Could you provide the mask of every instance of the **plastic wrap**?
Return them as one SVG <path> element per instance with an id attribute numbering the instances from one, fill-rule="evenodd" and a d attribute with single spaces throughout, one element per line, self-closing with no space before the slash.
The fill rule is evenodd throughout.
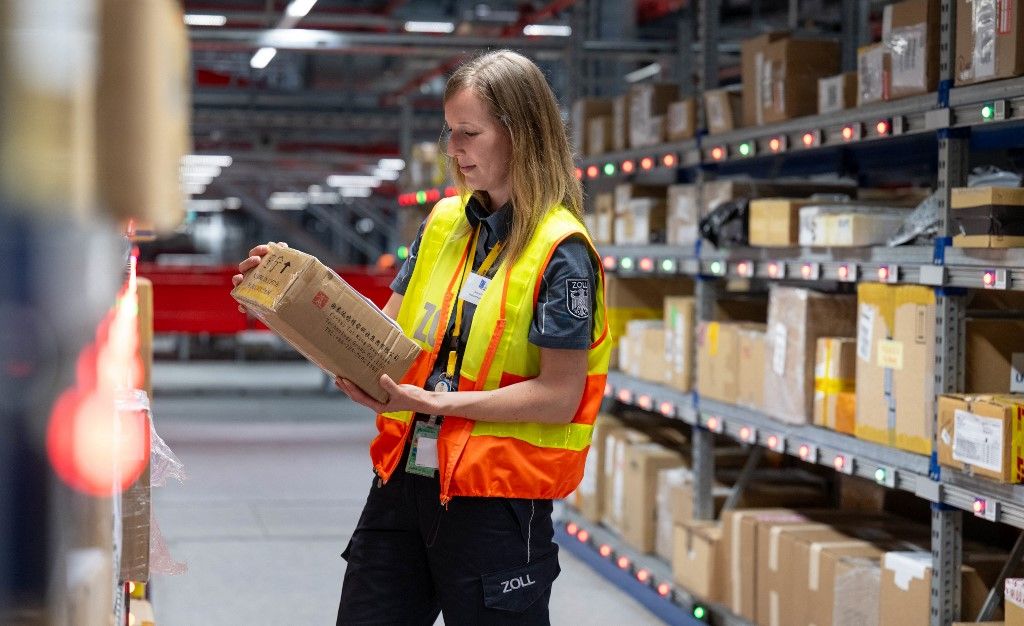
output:
<path id="1" fill-rule="evenodd" d="M 151 422 L 151 473 L 150 486 L 155 487 L 163 487 L 170 478 L 182 482 L 188 478 L 183 465 L 170 448 L 158 434 Z"/>
<path id="2" fill-rule="evenodd" d="M 834 596 L 833 626 L 878 626 L 880 603 L 881 569 L 878 561 L 864 558 L 849 558 L 843 560 L 844 571 L 836 576 Z"/>
<path id="3" fill-rule="evenodd" d="M 119 580 L 124 581 L 145 581 L 149 576 L 150 522 L 151 509 L 150 464 L 145 462 L 137 479 L 121 491 L 118 498 L 120 534 Z M 129 424 L 136 417 L 132 414 L 143 413 L 148 431 L 152 434 L 152 422 L 148 395 L 143 390 L 123 390 L 118 393 L 115 403 L 120 418 L 117 423 L 120 430 L 122 423 Z M 123 467 L 115 466 L 115 475 L 120 475 Z M 138 462 L 139 458 L 131 459 L 125 458 L 125 462 L 133 463 Z M 115 455 L 115 462 L 122 462 L 121 455 Z M 125 434 L 119 430 L 118 439 Z"/>
<path id="4" fill-rule="evenodd" d="M 996 0 L 973 0 L 972 5 L 972 23 L 974 38 L 974 46 L 972 52 L 972 67 L 974 80 L 993 77 L 996 73 L 996 23 L 997 11 Z"/>
<path id="5" fill-rule="evenodd" d="M 151 521 L 151 536 L 149 556 L 150 566 L 150 573 L 156 573 L 170 575 L 181 575 L 187 572 L 188 567 L 186 563 L 177 561 L 172 557 L 158 523 L 154 515 Z"/>

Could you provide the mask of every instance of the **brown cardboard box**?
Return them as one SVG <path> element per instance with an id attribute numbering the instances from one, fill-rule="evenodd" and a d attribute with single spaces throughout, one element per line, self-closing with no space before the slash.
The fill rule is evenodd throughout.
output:
<path id="1" fill-rule="evenodd" d="M 623 504 L 621 527 L 623 539 L 638 550 L 646 553 L 654 551 L 656 534 L 657 498 L 657 475 L 660 470 L 682 466 L 684 462 L 683 457 L 677 452 L 655 443 L 639 443 L 625 447 L 625 470 Z"/>
<path id="2" fill-rule="evenodd" d="M 884 244 L 897 232 L 909 213 L 895 211 L 883 213 L 859 213 L 851 212 L 818 215 L 812 218 L 814 224 L 813 228 L 816 239 L 813 245 L 836 247 L 860 247 Z"/>
<path id="3" fill-rule="evenodd" d="M 143 370 L 143 378 L 142 389 L 146 392 L 148 397 L 153 398 L 152 384 L 154 319 L 153 298 L 153 285 L 150 279 L 142 277 L 136 278 L 137 291 L 138 313 L 139 355 Z"/>
<path id="4" fill-rule="evenodd" d="M 895 445 L 895 414 L 890 422 L 889 404 L 886 398 L 886 378 L 885 369 L 877 364 L 876 355 L 879 345 L 893 339 L 894 331 L 895 288 L 886 285 L 862 282 L 858 287 L 857 360 L 856 369 L 856 412 L 855 437 L 891 446 Z"/>
<path id="5" fill-rule="evenodd" d="M 1024 393 L 1024 322 L 1012 320 L 982 319 L 968 319 L 966 337 L 966 363 L 965 367 L 966 389 L 969 393 Z"/>
<path id="6" fill-rule="evenodd" d="M 891 55 L 891 98 L 896 99 L 935 91 L 938 83 L 939 25 L 939 0 L 905 0 L 884 7 L 883 16 L 882 39 Z"/>
<path id="7" fill-rule="evenodd" d="M 858 189 L 847 184 L 822 183 L 783 182 L 748 179 L 750 180 L 722 180 L 706 182 L 702 187 L 702 201 L 700 205 L 701 215 L 706 215 L 724 202 L 739 198 L 767 198 L 781 196 L 793 198 L 804 198 L 817 193 L 828 193 L 856 195 Z"/>
<path id="8" fill-rule="evenodd" d="M 955 83 L 958 86 L 1017 76 L 1024 74 L 1024 12 L 1018 0 L 1004 0 L 983 4 L 965 0 L 956 0 Z"/>
<path id="9" fill-rule="evenodd" d="M 605 299 L 609 329 L 613 342 L 617 343 L 625 334 L 627 321 L 637 319 L 661 319 L 663 314 L 664 298 L 668 296 L 693 294 L 693 286 L 692 282 L 675 278 L 623 278 L 610 274 L 605 277 L 606 294 Z"/>
<path id="10" fill-rule="evenodd" d="M 823 115 L 837 112 L 857 106 L 857 72 L 846 72 L 837 75 L 819 79 L 818 84 L 818 113 Z"/>
<path id="11" fill-rule="evenodd" d="M 737 404 L 758 410 L 762 410 L 764 403 L 764 378 L 766 358 L 765 326 L 757 326 L 744 327 L 738 330 L 739 339 L 738 370 L 739 374 Z"/>
<path id="12" fill-rule="evenodd" d="M 666 341 L 665 325 L 661 324 L 656 328 L 646 328 L 642 331 L 637 343 L 641 357 L 637 359 L 637 377 L 651 382 L 662 383 L 668 366 L 665 349 Z"/>
<path id="13" fill-rule="evenodd" d="M 590 118 L 587 122 L 587 155 L 591 156 L 603 154 L 609 151 L 611 147 L 612 131 L 612 119 L 610 115 L 602 115 Z"/>
<path id="14" fill-rule="evenodd" d="M 713 135 L 728 132 L 738 127 L 738 118 L 742 106 L 740 93 L 730 89 L 707 90 L 704 95 L 706 118 L 708 133 Z"/>
<path id="15" fill-rule="evenodd" d="M 856 338 L 821 337 L 817 340 L 815 361 L 814 402 L 814 424 L 851 435 L 855 433 L 856 396 L 855 392 L 856 372 Z"/>
<path id="16" fill-rule="evenodd" d="M 836 626 L 860 626 L 878 620 L 880 565 L 884 551 L 876 545 L 862 540 L 846 538 L 830 542 L 815 542 L 799 546 L 799 554 L 795 560 L 802 570 L 793 578 L 797 581 L 807 581 L 803 589 L 797 584 L 796 597 L 805 601 L 794 603 L 803 624 L 832 624 Z"/>
<path id="17" fill-rule="evenodd" d="M 586 458 L 584 473 L 580 484 L 575 491 L 572 497 L 572 503 L 585 518 L 595 523 L 600 522 L 604 509 L 606 490 L 605 484 L 606 476 L 603 470 L 606 447 L 605 442 L 610 433 L 622 427 L 622 422 L 613 416 L 602 412 L 597 417 L 595 421 L 590 450 Z"/>
<path id="18" fill-rule="evenodd" d="M 232 290 L 231 295 L 311 361 L 332 375 L 347 378 L 377 400 L 383 400 L 387 397 L 377 382 L 384 372 L 399 382 L 420 352 L 419 346 L 375 306 L 314 257 L 293 249 L 270 244 L 268 254 L 256 269 L 248 273 L 242 283 Z"/>
<path id="19" fill-rule="evenodd" d="M 975 187 L 975 188 L 954 188 L 951 193 L 951 216 L 954 221 L 954 230 L 958 232 L 954 237 L 954 247 L 974 248 L 995 248 L 1024 247 L 1024 188 Z"/>
<path id="20" fill-rule="evenodd" d="M 758 123 L 773 123 L 817 113 L 817 82 L 819 78 L 835 75 L 839 70 L 839 47 L 836 42 L 824 40 L 782 39 L 765 45 L 758 69 L 760 84 L 760 101 L 757 111 Z"/>
<path id="21" fill-rule="evenodd" d="M 692 480 L 692 471 L 686 465 L 659 471 L 656 498 L 656 528 L 655 553 L 671 564 L 674 550 L 674 529 L 679 510 L 684 507 L 692 510 L 692 489 L 689 489 L 690 503 L 685 503 L 681 500 L 686 497 L 684 491 Z"/>
<path id="22" fill-rule="evenodd" d="M 665 343 L 664 348 L 666 366 L 662 383 L 678 391 L 687 392 L 692 389 L 693 369 L 693 343 L 695 316 L 695 305 L 693 297 L 672 296 L 664 298 Z"/>
<path id="23" fill-rule="evenodd" d="M 935 335 L 935 294 L 932 288 L 920 286 L 899 286 L 896 290 L 894 318 L 894 341 L 879 344 L 876 363 L 892 367 L 896 409 L 896 447 L 922 454 L 930 454 L 932 449 L 935 394 L 931 373 L 934 367 Z"/>
<path id="24" fill-rule="evenodd" d="M 588 141 L 588 121 L 599 116 L 610 116 L 612 112 L 612 100 L 605 98 L 582 98 L 573 103 L 571 123 L 571 140 L 573 149 L 577 154 L 586 155 L 592 154 Z"/>
<path id="25" fill-rule="evenodd" d="M 969 465 L 973 474 L 987 477 L 1007 483 L 1019 483 L 1024 481 L 1024 395 L 1002 396 L 949 394 L 938 397 L 938 456 L 940 464 L 961 469 Z"/>
<path id="26" fill-rule="evenodd" d="M 824 294 L 805 289 L 771 285 L 769 301 L 768 324 L 766 339 L 766 358 L 764 384 L 764 411 L 775 418 L 788 423 L 809 423 L 813 420 L 814 371 L 816 344 L 818 337 L 852 335 L 856 328 L 856 307 L 853 298 L 842 296 Z"/>
<path id="27" fill-rule="evenodd" d="M 771 43 L 787 37 L 788 33 L 780 32 L 769 32 L 743 41 L 741 45 L 742 116 L 742 125 L 747 127 L 758 125 L 758 104 L 761 100 L 761 85 L 759 81 L 759 67 L 762 63 L 764 48 Z"/>
<path id="28" fill-rule="evenodd" d="M 666 113 L 666 136 L 669 141 L 682 141 L 694 137 L 696 132 L 696 99 L 688 98 L 681 101 L 671 103 Z"/>
<path id="29" fill-rule="evenodd" d="M 656 128 L 657 123 L 651 123 L 655 117 L 664 116 L 667 112 L 669 104 L 678 99 L 678 86 L 674 84 L 645 83 L 629 87 L 629 128 L 630 148 L 637 148 L 651 146 L 661 142 L 664 131 L 664 121 L 661 122 L 661 129 Z"/>
<path id="30" fill-rule="evenodd" d="M 738 372 L 739 356 L 739 329 L 759 326 L 745 323 L 711 322 L 699 322 L 697 330 L 697 390 L 700 395 L 723 402 L 734 403 L 737 397 L 739 378 Z"/>
<path id="31" fill-rule="evenodd" d="M 594 200 L 594 208 L 596 219 L 596 229 L 594 233 L 595 243 L 602 244 L 608 244 L 612 243 L 614 235 L 615 211 L 615 198 L 613 193 L 600 193 L 595 195 Z"/>
<path id="32" fill-rule="evenodd" d="M 602 515 L 602 520 L 604 524 L 621 533 L 625 508 L 627 464 L 626 459 L 627 449 L 633 445 L 645 444 L 650 442 L 649 436 L 635 429 L 624 427 L 610 431 L 605 440 L 604 467 L 605 478 L 604 485 L 606 490 Z"/>
<path id="33" fill-rule="evenodd" d="M 619 245 L 645 245 L 651 243 L 664 243 L 666 235 L 666 204 L 663 199 L 651 198 L 634 198 L 629 201 L 627 210 L 616 215 L 614 244 Z"/>
<path id="34" fill-rule="evenodd" d="M 719 602 L 724 591 L 721 574 L 721 547 L 722 528 L 720 522 L 708 521 L 696 521 L 675 526 L 674 553 L 671 561 L 674 580 L 693 594 L 707 602 Z"/>
<path id="35" fill-rule="evenodd" d="M 642 198 L 658 199 L 664 201 L 667 194 L 667 187 L 660 185 L 647 185 L 627 183 L 623 183 L 615 186 L 614 205 L 616 214 L 622 214 L 630 211 L 630 202 L 635 199 Z"/>
<path id="36" fill-rule="evenodd" d="M 667 190 L 667 225 L 666 244 L 681 246 L 693 246 L 699 239 L 699 224 L 700 218 L 698 185 L 686 184 L 670 185 Z"/>
<path id="37" fill-rule="evenodd" d="M 650 334 L 654 335 L 653 341 L 664 341 L 664 324 L 662 319 L 634 319 L 626 322 L 626 330 L 622 346 L 619 351 L 619 357 L 620 371 L 632 376 L 639 378 L 647 366 L 648 359 L 644 349 L 647 344 L 646 336 Z M 663 348 L 658 354 L 664 354 Z"/>
<path id="38" fill-rule="evenodd" d="M 794 545 L 795 541 L 825 541 L 848 540 L 847 537 L 828 524 L 819 522 L 810 521 L 803 523 L 787 523 L 776 525 L 765 523 L 757 524 L 757 570 L 755 586 L 757 590 L 756 613 L 758 624 L 766 626 L 781 626 L 785 624 L 795 623 L 793 601 L 796 584 L 795 578 Z"/>
<path id="39" fill-rule="evenodd" d="M 137 217 L 151 221 L 158 231 L 167 232 L 179 225 L 185 217 L 185 197 L 181 190 L 180 175 L 181 159 L 191 150 L 190 103 L 191 70 L 188 39 L 179 3 L 168 0 L 122 0 L 101 3 L 99 13 L 100 26 L 98 67 L 100 71 L 96 94 L 96 181 L 101 203 L 117 221 Z"/>
<path id="40" fill-rule="evenodd" d="M 1018 578 L 1006 578 L 1004 588 L 1004 608 L 1006 623 L 1007 626 L 1024 626 L 1024 579 Z"/>
<path id="41" fill-rule="evenodd" d="M 879 43 L 860 47 L 858 51 L 858 89 L 857 102 L 858 106 L 875 102 L 890 100 L 890 84 L 892 67 L 890 54 L 884 44 Z"/>
<path id="42" fill-rule="evenodd" d="M 761 198 L 752 200 L 749 205 L 749 237 L 751 246 L 782 247 L 788 247 L 797 245 L 799 236 L 800 208 L 813 203 L 809 200 L 778 198 Z"/>
<path id="43" fill-rule="evenodd" d="M 919 551 L 915 552 L 887 552 L 883 559 L 880 594 L 879 626 L 925 626 L 929 623 L 932 567 L 930 552 Z M 962 615 L 977 615 L 983 605 L 989 589 L 1005 560 L 1005 555 L 993 554 L 973 554 L 965 552 L 963 556 L 961 587 Z"/>
<path id="44" fill-rule="evenodd" d="M 613 99 L 612 116 L 612 147 L 614 151 L 623 151 L 629 148 L 630 129 L 629 108 L 629 98 L 626 94 Z"/>

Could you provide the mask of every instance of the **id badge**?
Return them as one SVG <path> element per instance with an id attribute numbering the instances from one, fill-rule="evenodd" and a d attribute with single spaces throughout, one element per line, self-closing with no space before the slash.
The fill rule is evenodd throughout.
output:
<path id="1" fill-rule="evenodd" d="M 467 278 L 459 295 L 460 299 L 473 304 L 478 305 L 491 279 L 472 272 Z"/>
<path id="2" fill-rule="evenodd" d="M 412 443 L 406 467 L 406 472 L 428 477 L 432 477 L 439 466 L 438 461 L 437 441 L 439 436 L 440 426 L 422 422 L 417 422 L 412 437 Z"/>

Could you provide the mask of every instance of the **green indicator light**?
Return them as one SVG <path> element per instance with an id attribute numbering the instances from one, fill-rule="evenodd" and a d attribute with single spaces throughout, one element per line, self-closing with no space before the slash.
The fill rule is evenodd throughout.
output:
<path id="1" fill-rule="evenodd" d="M 418 191 L 416 194 L 416 199 L 419 204 L 424 204 L 426 201 L 426 192 L 424 191 Z"/>
<path id="2" fill-rule="evenodd" d="M 720 274 L 722 271 L 722 265 L 720 261 L 714 261 L 711 265 L 711 270 L 713 274 Z"/>
<path id="3" fill-rule="evenodd" d="M 633 261 L 630 257 L 625 257 L 620 260 L 619 265 L 621 269 L 626 270 L 631 270 L 633 267 Z"/>
<path id="4" fill-rule="evenodd" d="M 989 120 L 993 119 L 994 115 L 994 106 L 991 104 L 986 104 L 982 107 L 981 112 L 982 118 L 985 120 Z"/>
<path id="5" fill-rule="evenodd" d="M 693 608 L 693 616 L 698 619 L 703 620 L 706 615 L 706 609 L 703 607 L 698 605 Z"/>
<path id="6" fill-rule="evenodd" d="M 612 176 L 615 172 L 615 165 L 611 163 L 606 163 L 603 168 L 605 175 Z"/>
<path id="7" fill-rule="evenodd" d="M 886 470 L 882 468 L 877 468 L 874 475 L 876 482 L 881 483 L 885 483 L 887 475 Z"/>
<path id="8" fill-rule="evenodd" d="M 669 259 L 662 260 L 662 271 L 669 272 L 674 271 L 675 267 L 675 262 Z"/>
<path id="9" fill-rule="evenodd" d="M 751 147 L 749 143 L 744 143 L 739 146 L 739 151 L 742 156 L 749 156 L 751 152 Z"/>
<path id="10" fill-rule="evenodd" d="M 397 252 L 396 250 L 396 255 L 399 260 L 404 260 L 408 258 L 409 252 L 408 247 L 403 245 L 403 246 L 398 247 Z"/>

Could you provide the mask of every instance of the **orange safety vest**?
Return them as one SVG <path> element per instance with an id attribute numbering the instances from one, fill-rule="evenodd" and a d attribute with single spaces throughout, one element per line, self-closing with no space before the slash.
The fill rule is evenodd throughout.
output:
<path id="1" fill-rule="evenodd" d="M 565 498 L 581 481 L 595 419 L 604 394 L 611 348 L 605 312 L 603 268 L 599 270 L 595 301 L 593 342 L 589 349 L 587 378 L 581 401 L 570 424 L 480 422 L 455 416 L 444 416 L 438 439 L 441 502 L 446 503 L 454 496 L 481 496 L 544 499 Z M 474 313 L 459 374 L 459 391 L 492 390 L 538 376 L 541 350 L 527 341 L 543 273 L 557 245 L 571 235 L 583 235 L 595 259 L 599 257 L 585 229 L 567 209 L 557 205 L 544 217 L 519 260 L 510 268 L 502 262 L 484 293 Z M 440 200 L 429 215 L 420 243 L 416 263 L 397 320 L 404 332 L 421 346 L 423 352 L 400 382 L 422 387 L 433 368 L 454 307 L 459 278 L 466 263 L 472 263 L 474 251 L 469 249 L 472 232 L 465 215 L 466 198 L 453 197 Z M 378 435 L 371 444 L 370 452 L 376 474 L 387 482 L 401 458 L 415 415 L 405 411 L 377 414 Z"/>

